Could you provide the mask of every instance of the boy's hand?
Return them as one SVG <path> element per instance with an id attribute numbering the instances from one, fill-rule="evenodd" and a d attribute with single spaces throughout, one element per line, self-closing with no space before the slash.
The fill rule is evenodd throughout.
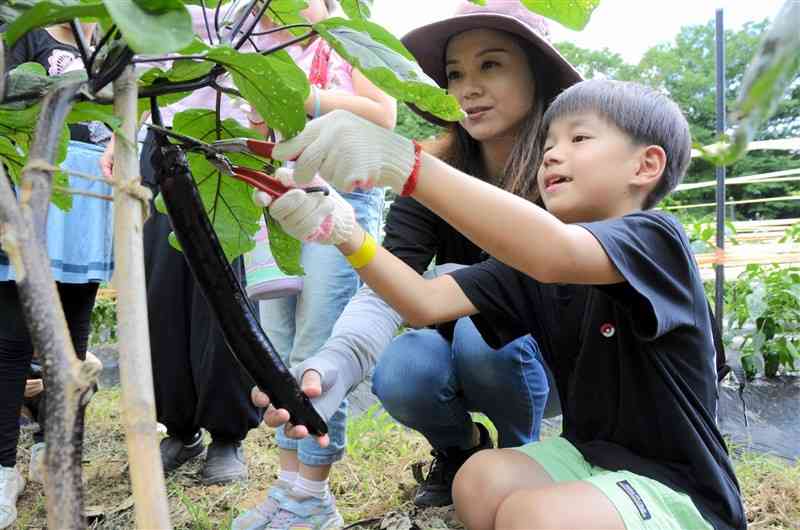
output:
<path id="1" fill-rule="evenodd" d="M 289 160 L 299 155 L 294 165 L 294 179 L 300 183 L 306 183 L 318 174 L 338 189 L 349 191 L 357 187 L 366 188 L 388 186 L 400 194 L 414 167 L 415 147 L 411 141 L 346 111 L 336 110 L 309 122 L 304 130 L 292 139 L 278 143 L 273 152 L 274 159 Z"/>
<path id="2" fill-rule="evenodd" d="M 307 193 L 299 188 L 287 192 L 278 199 L 272 200 L 265 194 L 254 194 L 254 201 L 261 206 L 268 205 L 270 214 L 290 235 L 300 240 L 324 244 L 337 245 L 349 239 L 355 226 L 355 215 L 352 206 L 343 199 L 333 188 L 327 196 L 322 193 Z M 281 168 L 277 174 L 282 182 L 286 183 L 290 181 L 291 171 Z"/>
<path id="3" fill-rule="evenodd" d="M 253 387 L 251 391 L 251 399 L 254 405 L 266 408 L 264 416 L 264 421 L 269 427 L 276 428 L 285 425 L 285 433 L 289 438 L 302 439 L 309 435 L 308 429 L 302 425 L 293 425 L 289 423 L 290 415 L 286 409 L 275 409 L 270 403 L 269 397 L 258 389 L 257 387 Z M 314 399 L 319 397 L 323 393 L 322 380 L 320 374 L 313 370 L 306 370 L 302 378 L 301 389 L 309 398 Z M 330 442 L 329 436 L 327 434 L 316 438 L 321 447 L 327 447 Z M 328 417 L 323 416 L 327 422 Z"/>

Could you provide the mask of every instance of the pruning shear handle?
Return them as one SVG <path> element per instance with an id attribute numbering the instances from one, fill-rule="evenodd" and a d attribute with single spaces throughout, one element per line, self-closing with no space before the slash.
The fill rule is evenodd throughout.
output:
<path id="1" fill-rule="evenodd" d="M 230 170 L 228 174 L 239 180 L 240 180 L 261 191 L 267 193 L 272 199 L 276 199 L 280 197 L 285 193 L 293 189 L 301 189 L 307 193 L 322 193 L 327 196 L 330 192 L 327 187 L 319 187 L 297 188 L 285 185 L 279 180 L 265 173 L 252 169 L 239 166 L 230 166 Z"/>

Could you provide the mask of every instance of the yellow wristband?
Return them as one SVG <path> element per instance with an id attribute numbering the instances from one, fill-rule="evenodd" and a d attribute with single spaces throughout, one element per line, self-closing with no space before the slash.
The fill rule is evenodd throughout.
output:
<path id="1" fill-rule="evenodd" d="M 371 262 L 375 256 L 377 251 L 377 244 L 374 238 L 370 234 L 365 232 L 364 239 L 360 247 L 357 251 L 350 255 L 345 256 L 348 261 L 354 269 L 358 269 L 362 268 Z"/>

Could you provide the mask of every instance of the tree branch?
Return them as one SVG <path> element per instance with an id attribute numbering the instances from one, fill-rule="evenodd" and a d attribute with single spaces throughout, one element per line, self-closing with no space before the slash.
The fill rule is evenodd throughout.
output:
<path id="1" fill-rule="evenodd" d="M 64 124 L 78 93 L 86 84 L 82 81 L 73 81 L 53 86 L 44 99 L 28 155 L 28 166 L 23 171 L 20 184 L 20 201 L 31 208 L 34 229 L 43 244 L 46 240 L 46 227 L 47 211 L 50 201 L 53 173 L 50 169 L 54 164 Z"/>
<path id="2" fill-rule="evenodd" d="M 0 241 L 14 264 L 21 308 L 30 333 L 33 348 L 42 356 L 45 385 L 48 390 L 45 431 L 47 446 L 45 460 L 47 473 L 45 484 L 48 528 L 85 529 L 81 475 L 81 460 L 83 413 L 98 372 L 98 366 L 85 364 L 77 358 L 60 301 L 43 238 L 40 233 L 49 203 L 52 173 L 47 171 L 30 168 L 23 172 L 19 202 L 4 172 L 0 166 Z M 58 138 L 80 82 L 58 86 L 46 97 L 31 149 L 31 160 L 36 155 L 42 167 L 54 164 Z"/>

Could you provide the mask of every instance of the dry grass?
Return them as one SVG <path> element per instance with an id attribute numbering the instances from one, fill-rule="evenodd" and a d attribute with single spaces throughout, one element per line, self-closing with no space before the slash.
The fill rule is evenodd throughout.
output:
<path id="1" fill-rule="evenodd" d="M 403 429 L 385 416 L 367 413 L 350 423 L 348 430 L 348 457 L 333 469 L 331 484 L 340 509 L 348 524 L 363 522 L 356 527 L 379 528 L 381 519 L 385 528 L 409 528 L 413 522 L 421 528 L 442 529 L 459 527 L 452 519 L 452 512 L 435 510 L 420 514 L 413 511 L 410 499 L 414 486 L 410 468 L 414 462 L 427 459 L 429 447 L 421 436 Z M 245 446 L 251 476 L 249 481 L 227 486 L 202 486 L 197 479 L 201 463 L 192 462 L 168 478 L 167 485 L 173 526 L 179 529 L 207 529 L 226 528 L 239 511 L 251 507 L 263 498 L 265 487 L 276 477 L 277 459 L 272 433 L 265 429 L 251 431 Z M 130 507 L 130 490 L 124 440 L 119 411 L 119 390 L 101 390 L 94 398 L 88 411 L 84 475 L 87 508 L 104 512 L 106 516 L 93 522 L 92 528 L 107 529 L 133 528 L 133 511 Z M 757 455 L 744 455 L 737 459 L 736 468 L 743 489 L 751 527 L 784 530 L 800 528 L 800 463 L 792 464 Z M 42 489 L 39 485 L 29 484 L 20 500 L 17 528 L 43 528 L 46 516 Z M 26 471 L 31 441 L 29 435 L 23 435 L 20 446 L 18 465 Z"/>

